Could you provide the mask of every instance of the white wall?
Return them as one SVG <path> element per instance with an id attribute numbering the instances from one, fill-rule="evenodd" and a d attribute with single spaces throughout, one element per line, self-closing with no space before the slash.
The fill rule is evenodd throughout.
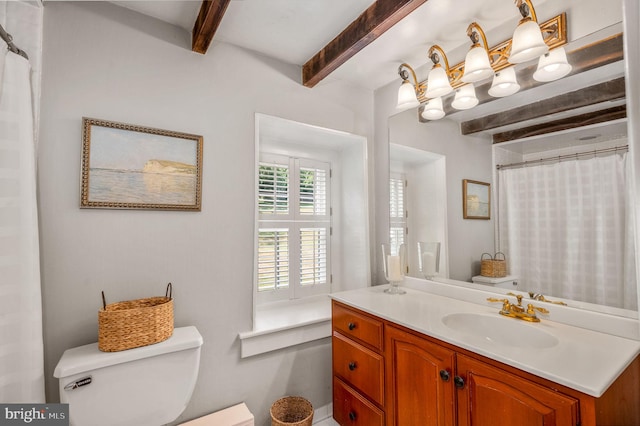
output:
<path id="1" fill-rule="evenodd" d="M 195 325 L 204 337 L 200 377 L 192 399 L 181 420 L 192 418 L 245 400 L 260 425 L 268 424 L 270 404 L 286 393 L 306 396 L 317 408 L 331 402 L 331 347 L 328 339 L 240 360 L 238 332 L 252 329 L 252 283 L 254 199 L 254 113 L 259 112 L 372 137 L 373 93 L 338 83 L 322 83 L 312 90 L 301 86 L 301 67 L 285 64 L 215 40 L 206 56 L 190 52 L 189 34 L 180 29 L 105 2 L 46 2 L 44 11 L 43 84 L 39 161 L 39 188 L 47 393 L 49 402 L 58 400 L 57 380 L 51 374 L 64 349 L 97 341 L 97 313 L 102 289 L 110 302 L 162 294 L 167 281 L 173 282 L 176 326 Z M 79 210 L 81 120 L 83 116 L 204 135 L 202 212 Z"/>

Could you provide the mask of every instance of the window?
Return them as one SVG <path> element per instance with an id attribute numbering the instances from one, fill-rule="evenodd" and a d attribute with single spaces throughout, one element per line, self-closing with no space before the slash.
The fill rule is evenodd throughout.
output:
<path id="1" fill-rule="evenodd" d="M 331 280 L 330 263 L 331 212 L 330 197 L 330 164 L 313 160 L 263 153 L 260 158 L 258 174 L 257 202 L 258 206 L 257 257 L 257 286 L 259 303 L 287 299 L 296 299 L 322 293 L 328 293 Z"/>
<path id="2" fill-rule="evenodd" d="M 405 235 L 407 231 L 406 202 L 406 180 L 403 174 L 392 173 L 390 177 L 390 246 L 391 254 L 397 255 L 400 245 L 405 243 Z"/>

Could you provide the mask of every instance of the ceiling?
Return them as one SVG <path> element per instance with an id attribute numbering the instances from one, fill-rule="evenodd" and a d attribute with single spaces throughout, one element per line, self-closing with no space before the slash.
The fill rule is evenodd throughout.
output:
<path id="1" fill-rule="evenodd" d="M 470 44 L 466 31 L 468 24 L 476 20 L 486 32 L 489 47 L 511 38 L 521 16 L 511 0 L 429 0 L 366 46 L 322 80 L 320 85 L 342 80 L 374 90 L 400 80 L 397 74 L 398 65 L 406 61 L 414 68 L 420 81 L 425 80 L 431 64 L 427 57 L 428 48 L 436 43 L 446 52 L 450 66 L 463 61 Z M 366 10 L 375 0 L 231 0 L 215 33 L 214 40 L 232 44 L 302 67 Z M 533 0 L 538 21 L 543 22 L 565 11 L 567 19 L 568 52 L 622 31 L 622 1 L 606 2 L 599 0 Z M 619 62 L 575 75 L 503 98 L 493 100 L 467 111 L 459 111 L 446 117 L 459 122 L 528 104 L 624 75 L 623 63 Z M 202 3 L 198 0 L 164 1 L 135 1 L 119 0 L 112 3 L 192 31 Z M 529 122 L 516 123 L 513 127 L 533 125 L 577 114 L 611 107 L 607 102 L 588 107 L 582 111 L 575 110 L 553 116 L 548 114 Z M 580 130 L 576 138 L 596 132 L 598 140 L 609 139 L 621 133 L 622 124 L 608 130 L 595 126 L 590 132 L 589 127 Z M 542 141 L 530 144 L 531 148 L 557 142 Z M 487 132 L 491 134 L 511 129 L 507 127 Z M 548 139 L 555 139 L 552 133 Z"/>
<path id="2" fill-rule="evenodd" d="M 452 65 L 463 60 L 470 43 L 466 34 L 466 26 L 475 20 L 485 29 L 490 46 L 510 38 L 520 18 L 518 11 L 511 0 L 429 0 L 342 65 L 320 84 L 336 80 L 346 80 L 371 89 L 376 89 L 398 79 L 397 68 L 400 63 L 407 62 L 416 70 L 428 62 L 427 51 L 431 45 L 438 44 L 444 49 Z M 373 0 L 232 0 L 213 39 L 240 46 L 289 63 L 301 66 L 310 59 L 372 4 Z M 622 5 L 598 0 L 534 0 L 534 6 L 540 22 L 565 11 L 568 17 L 570 39 L 577 39 L 612 23 L 621 21 Z M 175 1 L 132 1 L 120 0 L 113 3 L 179 26 L 191 32 L 202 2 L 189 0 Z M 419 80 L 426 78 L 428 67 L 418 73 Z"/>

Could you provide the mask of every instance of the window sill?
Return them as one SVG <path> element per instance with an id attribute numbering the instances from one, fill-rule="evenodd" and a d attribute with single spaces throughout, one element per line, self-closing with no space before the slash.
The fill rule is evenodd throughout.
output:
<path id="1" fill-rule="evenodd" d="M 254 320 L 254 330 L 238 333 L 241 341 L 241 357 L 244 358 L 320 339 L 331 336 L 331 307 L 330 298 L 325 295 L 298 301 L 279 302 L 257 307 Z"/>

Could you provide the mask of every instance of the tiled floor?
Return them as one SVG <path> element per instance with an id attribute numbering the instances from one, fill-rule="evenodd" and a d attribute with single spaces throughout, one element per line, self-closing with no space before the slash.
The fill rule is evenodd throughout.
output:
<path id="1" fill-rule="evenodd" d="M 331 418 L 320 421 L 319 423 L 314 423 L 314 426 L 340 426 Z"/>

